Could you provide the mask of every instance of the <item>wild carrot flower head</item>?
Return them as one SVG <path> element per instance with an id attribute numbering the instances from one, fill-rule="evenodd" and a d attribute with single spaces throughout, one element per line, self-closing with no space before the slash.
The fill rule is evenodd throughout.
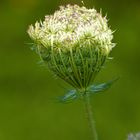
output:
<path id="1" fill-rule="evenodd" d="M 56 75 L 64 80 L 71 85 L 77 89 L 87 88 L 93 80 L 104 64 L 110 52 L 114 46 L 112 42 L 113 37 L 111 29 L 108 26 L 106 17 L 104 17 L 94 9 L 87 9 L 85 6 L 81 7 L 77 5 L 69 5 L 65 6 L 61 6 L 59 10 L 52 15 L 46 16 L 44 22 L 36 22 L 34 26 L 31 25 L 28 30 L 28 34 L 35 43 L 37 52 L 45 63 L 47 64 L 49 69 Z"/>

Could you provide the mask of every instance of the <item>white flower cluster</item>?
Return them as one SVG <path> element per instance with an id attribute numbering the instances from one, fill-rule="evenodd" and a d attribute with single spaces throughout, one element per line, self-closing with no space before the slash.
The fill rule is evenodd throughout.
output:
<path id="1" fill-rule="evenodd" d="M 128 140 L 140 140 L 140 133 L 132 134 L 132 133 L 128 135 Z"/>
<path id="2" fill-rule="evenodd" d="M 97 43 L 99 44 L 106 49 L 108 54 L 114 45 L 115 44 L 111 42 L 113 37 L 112 32 L 108 27 L 106 17 L 102 17 L 102 15 L 98 13 L 95 9 L 88 9 L 84 7 L 80 7 L 77 5 L 67 5 L 66 7 L 62 6 L 61 5 L 60 10 L 56 11 L 53 15 L 50 15 L 45 17 L 45 21 L 41 22 L 36 22 L 35 26 L 30 25 L 28 32 L 30 36 L 33 40 L 38 42 L 46 46 L 54 46 L 54 44 L 60 43 L 62 47 L 72 47 L 78 42 L 82 39 L 92 40 L 92 41 Z"/>

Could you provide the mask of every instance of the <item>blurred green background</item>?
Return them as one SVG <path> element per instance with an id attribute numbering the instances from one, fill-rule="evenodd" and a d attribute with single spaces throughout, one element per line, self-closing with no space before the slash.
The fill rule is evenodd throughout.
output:
<path id="1" fill-rule="evenodd" d="M 55 101 L 55 97 L 63 95 L 70 87 L 62 81 L 58 79 L 48 72 L 45 67 L 38 65 L 39 57 L 35 53 L 31 51 L 28 45 L 31 41 L 26 32 L 29 25 L 33 23 L 37 20 L 43 19 L 45 14 L 52 14 L 58 7 L 60 5 L 76 3 L 81 5 L 81 0 L 19 0 L 0 0 L 0 140 L 90 140 L 90 135 L 82 101 L 75 102 L 68 104 L 60 104 Z M 140 0 L 84 0 L 85 5 L 90 8 L 94 7 L 99 11 L 101 7 L 104 15 L 107 13 L 109 19 L 109 23 L 112 29 L 117 31 L 114 34 L 114 40 L 117 44 L 116 48 L 114 48 L 111 54 L 114 58 L 112 61 L 107 64 L 104 70 L 100 72 L 96 81 L 98 83 L 106 81 L 118 76 L 121 76 L 120 80 L 110 89 L 104 93 L 97 95 L 92 98 L 92 102 L 94 114 L 96 120 L 96 124 L 99 135 L 99 140 L 126 140 L 127 134 L 131 132 L 136 132 L 140 131 L 140 47 L 139 43 L 140 31 Z"/>

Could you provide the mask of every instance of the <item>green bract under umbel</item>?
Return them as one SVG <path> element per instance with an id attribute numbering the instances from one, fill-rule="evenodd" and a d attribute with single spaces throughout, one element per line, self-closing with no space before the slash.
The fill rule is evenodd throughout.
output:
<path id="1" fill-rule="evenodd" d="M 95 77 L 102 67 L 107 59 L 110 52 L 114 46 L 114 43 L 112 43 L 112 32 L 108 27 L 106 18 L 99 13 L 97 13 L 95 9 L 88 9 L 84 7 L 80 7 L 76 5 L 68 5 L 64 7 L 61 5 L 60 10 L 56 11 L 53 15 L 46 16 L 44 22 L 36 22 L 35 26 L 30 25 L 28 33 L 36 45 L 36 50 L 39 55 L 43 61 L 47 64 L 49 69 L 56 75 L 71 85 L 75 88 L 79 90 L 86 89 L 93 81 Z"/>

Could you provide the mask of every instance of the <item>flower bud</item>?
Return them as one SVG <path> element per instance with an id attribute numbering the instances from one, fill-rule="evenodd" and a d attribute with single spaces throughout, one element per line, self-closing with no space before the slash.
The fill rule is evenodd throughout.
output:
<path id="1" fill-rule="evenodd" d="M 31 25 L 28 30 L 28 33 L 31 38 L 36 44 L 36 49 L 43 61 L 47 64 L 49 69 L 56 75 L 77 89 L 86 89 L 94 79 L 97 74 L 100 70 L 104 64 L 110 52 L 114 46 L 112 42 L 113 37 L 112 32 L 107 23 L 107 19 L 104 17 L 94 9 L 87 9 L 85 6 L 81 7 L 77 5 L 68 5 L 66 6 L 61 6 L 59 10 L 52 15 L 46 16 L 44 22 L 36 22 L 34 27 Z"/>

